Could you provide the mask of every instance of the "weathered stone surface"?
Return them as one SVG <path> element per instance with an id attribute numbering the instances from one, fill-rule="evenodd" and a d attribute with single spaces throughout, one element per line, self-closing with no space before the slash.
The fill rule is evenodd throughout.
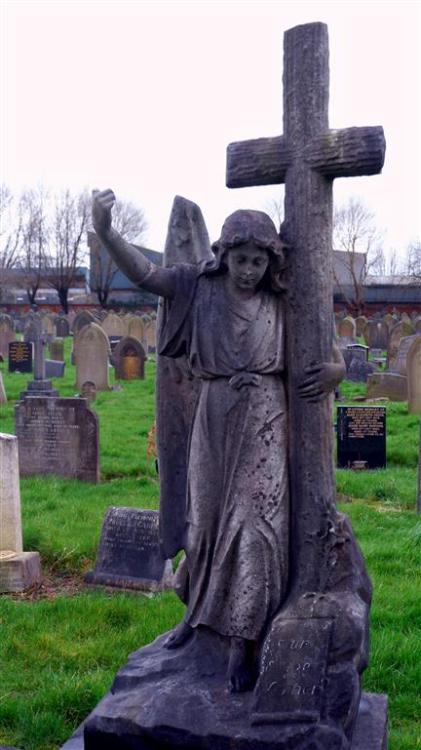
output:
<path id="1" fill-rule="evenodd" d="M 403 321 L 394 325 L 390 332 L 387 354 L 388 368 L 393 371 L 398 352 L 401 339 L 411 335 L 411 327 L 407 322 Z M 405 372 L 400 373 L 405 375 Z"/>
<path id="2" fill-rule="evenodd" d="M 126 328 L 123 320 L 119 316 L 110 311 L 104 319 L 101 324 L 102 328 L 108 337 L 125 336 L 126 332 Z"/>
<path id="3" fill-rule="evenodd" d="M 33 368 L 33 346 L 32 342 L 14 341 L 9 344 L 9 372 L 18 372 L 31 373 Z"/>
<path id="4" fill-rule="evenodd" d="M 42 572 L 39 552 L 31 551 L 33 552 L 22 552 L 11 558 L 5 559 L 1 559 L 1 551 L 0 554 L 0 593 L 17 593 L 25 591 L 42 582 Z"/>
<path id="5" fill-rule="evenodd" d="M 346 379 L 352 382 L 366 382 L 369 376 L 377 372 L 377 366 L 371 362 L 365 361 L 353 355 L 350 363 L 347 367 L 347 372 Z"/>
<path id="6" fill-rule="evenodd" d="M 407 377 L 394 372 L 386 372 L 382 373 L 376 373 L 367 377 L 367 399 L 384 397 L 388 398 L 392 401 L 407 401 L 408 395 Z"/>
<path id="7" fill-rule="evenodd" d="M 160 550 L 158 532 L 159 513 L 155 511 L 121 507 L 110 507 L 106 514 L 103 525 L 95 569 L 87 574 L 85 579 L 87 583 L 139 590 L 159 591 L 173 585 L 172 561 L 164 559 Z"/>
<path id="8" fill-rule="evenodd" d="M 338 338 L 344 338 L 355 339 L 356 335 L 356 322 L 352 317 L 348 316 L 341 320 L 338 326 Z"/>
<path id="9" fill-rule="evenodd" d="M 115 377 L 118 379 L 128 380 L 135 379 L 144 379 L 145 373 L 145 367 L 146 353 L 140 341 L 133 337 L 128 336 L 121 339 L 118 343 L 113 352 L 113 361 L 115 369 Z"/>
<path id="10" fill-rule="evenodd" d="M 21 475 L 26 476 L 38 474 L 53 474 L 75 478 L 91 482 L 99 482 L 99 432 L 98 418 L 88 407 L 85 399 L 75 398 L 53 398 L 31 397 L 17 403 L 15 410 L 15 421 L 16 431 L 19 441 L 19 462 Z"/>
<path id="11" fill-rule="evenodd" d="M 84 382 L 89 381 L 95 383 L 97 391 L 106 390 L 110 389 L 109 378 L 108 364 L 110 353 L 110 346 L 107 336 L 100 326 L 95 323 L 91 323 L 82 327 L 74 340 L 74 350 L 76 369 L 76 387 L 80 390 Z"/>
<path id="12" fill-rule="evenodd" d="M 415 337 L 408 352 L 407 359 L 408 400 L 408 408 L 410 413 L 417 414 L 421 414 L 421 334 Z"/>

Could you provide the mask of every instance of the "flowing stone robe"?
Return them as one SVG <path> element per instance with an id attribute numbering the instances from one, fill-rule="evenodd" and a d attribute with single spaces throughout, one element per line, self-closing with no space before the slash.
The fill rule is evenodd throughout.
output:
<path id="1" fill-rule="evenodd" d="M 202 380 L 190 435 L 188 454 L 185 547 L 186 558 L 179 569 L 179 591 L 187 606 L 186 621 L 192 626 L 208 626 L 222 635 L 258 640 L 269 619 L 280 606 L 286 591 L 288 567 L 289 513 L 287 468 L 287 421 L 285 395 L 282 377 L 284 362 L 284 316 L 282 295 L 260 290 L 248 304 L 230 298 L 226 275 L 209 275 L 210 262 L 195 266 L 183 264 L 173 267 L 175 298 L 165 301 L 158 353 L 172 357 L 186 353 L 193 376 Z M 260 385 L 247 385 L 238 390 L 231 387 L 230 378 L 241 371 L 260 375 Z"/>

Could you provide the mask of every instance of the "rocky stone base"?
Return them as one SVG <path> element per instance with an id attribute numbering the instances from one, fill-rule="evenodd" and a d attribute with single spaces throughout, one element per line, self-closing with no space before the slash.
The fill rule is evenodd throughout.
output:
<path id="1" fill-rule="evenodd" d="M 227 688 L 225 671 L 227 653 L 222 639 L 214 638 L 205 654 L 195 638 L 177 650 L 169 651 L 163 648 L 164 635 L 156 641 L 131 655 L 128 662 L 119 672 L 110 691 L 69 741 L 63 746 L 63 750 L 210 750 L 387 750 L 387 696 L 363 693 L 353 740 L 350 745 L 340 728 L 327 721 L 252 725 L 253 691 L 237 694 L 230 693 Z"/>
<path id="2" fill-rule="evenodd" d="M 39 552 L 22 552 L 12 558 L 0 561 L 0 593 L 17 593 L 25 591 L 42 581 L 42 572 Z"/>

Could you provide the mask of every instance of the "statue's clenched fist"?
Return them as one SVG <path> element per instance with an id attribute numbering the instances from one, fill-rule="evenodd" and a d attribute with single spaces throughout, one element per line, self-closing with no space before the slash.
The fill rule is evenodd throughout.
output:
<path id="1" fill-rule="evenodd" d="M 109 189 L 103 191 L 95 190 L 92 191 L 92 212 L 93 226 L 98 235 L 102 236 L 107 234 L 111 228 L 112 222 L 112 218 L 111 211 L 116 199 L 114 192 Z"/>

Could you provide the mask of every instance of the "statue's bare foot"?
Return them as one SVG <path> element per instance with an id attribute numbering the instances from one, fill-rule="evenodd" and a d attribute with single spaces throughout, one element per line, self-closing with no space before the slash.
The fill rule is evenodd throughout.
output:
<path id="1" fill-rule="evenodd" d="M 228 668 L 228 676 L 229 688 L 231 692 L 242 692 L 251 689 L 254 683 L 252 666 L 251 661 L 248 655 L 248 644 L 246 640 L 238 637 L 231 637 L 230 654 Z"/>
<path id="2" fill-rule="evenodd" d="M 173 649 L 177 648 L 190 638 L 193 632 L 193 628 L 189 624 L 183 620 L 171 633 L 164 645 L 166 649 Z"/>

